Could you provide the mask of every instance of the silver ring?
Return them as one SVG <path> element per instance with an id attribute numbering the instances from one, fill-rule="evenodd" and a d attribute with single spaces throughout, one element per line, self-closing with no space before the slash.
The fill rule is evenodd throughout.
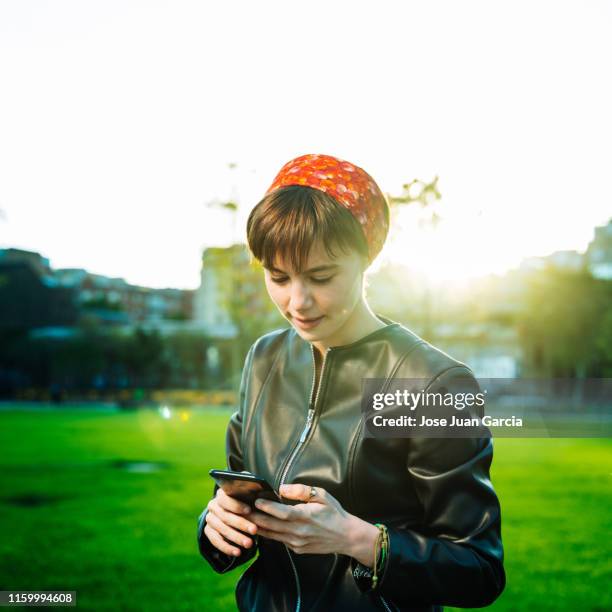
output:
<path id="1" fill-rule="evenodd" d="M 311 498 L 317 495 L 317 491 L 316 491 L 315 487 L 311 486 L 310 493 L 310 498 Z"/>

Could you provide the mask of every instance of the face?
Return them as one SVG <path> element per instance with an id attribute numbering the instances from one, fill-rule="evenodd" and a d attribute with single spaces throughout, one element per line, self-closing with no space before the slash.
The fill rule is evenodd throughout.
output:
<path id="1" fill-rule="evenodd" d="M 336 258 L 330 258 L 322 244 L 314 244 L 303 270 L 300 275 L 290 268 L 288 263 L 276 259 L 271 269 L 264 269 L 266 287 L 270 297 L 284 318 L 288 320 L 302 338 L 312 343 L 319 343 L 329 346 L 345 344 L 344 339 L 352 334 L 351 325 L 355 323 L 363 297 L 363 278 L 364 262 L 356 251 L 348 255 L 336 248 Z"/>

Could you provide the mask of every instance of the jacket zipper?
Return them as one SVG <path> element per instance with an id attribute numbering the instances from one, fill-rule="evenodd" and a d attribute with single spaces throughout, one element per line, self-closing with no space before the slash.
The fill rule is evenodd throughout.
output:
<path id="1" fill-rule="evenodd" d="M 386 601 L 382 596 L 383 595 L 379 595 L 379 597 L 385 608 L 387 612 L 393 612 L 392 610 L 389 606 Z"/>
<path id="2" fill-rule="evenodd" d="M 312 423 L 321 385 L 326 359 L 330 349 L 327 349 L 324 356 L 314 402 L 312 400 L 314 389 L 316 374 L 316 365 L 314 357 L 314 348 L 311 344 L 311 351 L 313 362 L 313 379 L 309 401 L 309 408 L 306 423 L 299 440 L 298 443 L 292 452 L 283 471 L 279 485 L 279 490 L 283 483 L 295 457 L 305 440 L 310 430 Z"/>
<path id="3" fill-rule="evenodd" d="M 327 348 L 323 360 L 317 388 L 313 404 L 313 395 L 316 377 L 316 363 L 314 355 L 314 348 L 311 344 L 311 352 L 313 363 L 313 378 L 309 400 L 309 409 L 305 426 L 300 436 L 298 443 L 292 452 L 283 471 L 279 485 L 279 491 L 287 475 L 291 465 L 297 453 L 303 444 L 311 428 L 317 401 L 322 381 L 326 358 L 331 348 Z M 301 589 L 299 575 L 289 549 L 285 543 L 284 545 L 286 550 L 292 567 L 296 583 L 297 600 L 295 612 L 300 612 L 301 604 Z"/>

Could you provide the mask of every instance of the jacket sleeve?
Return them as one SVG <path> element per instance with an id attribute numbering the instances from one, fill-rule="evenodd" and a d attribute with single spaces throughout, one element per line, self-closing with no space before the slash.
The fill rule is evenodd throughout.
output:
<path id="1" fill-rule="evenodd" d="M 490 435 L 485 437 L 410 438 L 406 466 L 423 509 L 423 521 L 418 528 L 399 528 L 387 525 L 389 537 L 389 555 L 376 589 L 382 595 L 401 607 L 409 607 L 417 602 L 461 607 L 479 607 L 489 605 L 500 595 L 505 585 L 501 531 L 500 505 L 488 475 L 494 451 Z M 479 392 L 479 386 L 470 370 L 463 366 L 454 366 L 444 372 L 428 385 L 427 392 L 447 392 L 466 391 L 466 379 L 472 392 Z M 441 408 L 449 419 L 452 413 L 458 414 L 455 407 Z M 471 408 L 473 414 L 459 416 L 482 416 L 476 408 Z"/>
<path id="2" fill-rule="evenodd" d="M 229 421 L 226 433 L 226 453 L 228 470 L 239 471 L 244 470 L 243 458 L 241 441 L 243 417 L 245 408 L 246 389 L 250 375 L 254 346 L 253 344 L 246 357 L 241 379 L 238 410 L 233 413 Z M 197 539 L 200 553 L 217 573 L 225 573 L 251 560 L 257 551 L 258 537 L 254 536 L 255 544 L 251 548 L 245 549 L 241 547 L 242 554 L 236 557 L 224 553 L 216 548 L 209 540 L 204 531 L 208 510 L 206 507 L 197 520 Z M 213 499 L 219 487 L 215 482 L 213 492 Z"/>

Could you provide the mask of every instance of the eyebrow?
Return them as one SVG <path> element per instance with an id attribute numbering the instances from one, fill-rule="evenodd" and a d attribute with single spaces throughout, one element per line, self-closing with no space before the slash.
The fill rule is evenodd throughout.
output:
<path id="1" fill-rule="evenodd" d="M 328 265 L 323 265 L 312 268 L 303 272 L 309 274 L 319 272 L 327 271 L 331 271 L 336 269 L 340 266 L 337 264 L 326 264 Z M 286 274 L 285 272 L 275 267 L 271 267 L 268 271 Z"/>

